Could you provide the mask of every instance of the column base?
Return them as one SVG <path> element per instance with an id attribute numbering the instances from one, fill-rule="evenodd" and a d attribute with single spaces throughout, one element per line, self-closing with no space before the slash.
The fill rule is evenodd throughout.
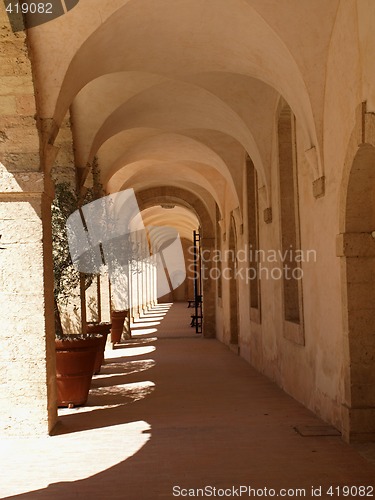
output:
<path id="1" fill-rule="evenodd" d="M 343 404 L 342 409 L 342 420 L 343 424 L 342 433 L 343 439 L 347 442 L 353 443 L 358 442 L 375 442 L 375 407 L 363 408 L 351 408 Z"/>

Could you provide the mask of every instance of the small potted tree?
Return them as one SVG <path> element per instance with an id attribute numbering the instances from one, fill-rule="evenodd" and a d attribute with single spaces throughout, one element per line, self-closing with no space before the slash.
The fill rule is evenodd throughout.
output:
<path id="1" fill-rule="evenodd" d="M 114 251 L 112 256 L 111 277 L 112 288 L 111 301 L 111 321 L 112 325 L 111 332 L 111 341 L 113 344 L 120 343 L 122 339 L 127 340 L 131 338 L 130 317 L 130 305 L 129 288 L 132 274 L 136 273 L 139 260 L 145 257 L 140 251 L 139 244 L 133 240 L 131 234 L 127 234 L 121 236 L 121 250 L 122 258 L 120 263 L 115 257 L 119 250 Z"/>
<path id="2" fill-rule="evenodd" d="M 91 322 L 87 324 L 87 333 L 99 334 L 101 337 L 100 343 L 98 347 L 94 367 L 94 374 L 100 374 L 101 367 L 104 362 L 104 356 L 107 338 L 111 330 L 111 323 L 107 322 Z"/>
<path id="3" fill-rule="evenodd" d="M 70 256 L 66 226 L 67 219 L 78 207 L 78 197 L 68 182 L 55 184 L 55 198 L 52 204 L 52 230 L 54 274 L 54 289 L 56 344 L 56 361 L 58 400 L 58 406 L 66 406 L 70 407 L 82 405 L 86 403 L 93 373 L 99 344 L 102 337 L 98 334 L 88 334 L 84 332 L 78 334 L 64 333 L 60 313 L 59 304 L 67 304 L 76 295 L 79 288 L 87 289 L 93 281 L 93 275 L 82 276 L 74 267 Z M 84 201 L 88 202 L 92 200 L 92 193 L 89 189 Z"/>

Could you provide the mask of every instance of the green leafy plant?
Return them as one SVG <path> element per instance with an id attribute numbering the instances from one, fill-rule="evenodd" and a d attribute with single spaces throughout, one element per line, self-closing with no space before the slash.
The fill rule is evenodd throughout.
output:
<path id="1" fill-rule="evenodd" d="M 70 253 L 66 225 L 69 216 L 82 206 L 99 198 L 104 194 L 99 178 L 97 165 L 94 161 L 92 172 L 94 186 L 86 190 L 83 196 L 79 197 L 69 182 L 55 183 L 55 198 L 52 204 L 52 230 L 53 252 L 54 283 L 55 323 L 56 337 L 63 337 L 63 330 L 61 322 L 59 305 L 66 305 L 79 296 L 81 275 L 73 264 Z M 127 284 L 130 279 L 130 274 L 138 273 L 139 262 L 148 256 L 139 242 L 134 240 L 136 234 L 125 234 L 106 242 L 108 251 L 111 256 L 111 261 L 107 264 L 111 271 L 111 280 L 116 284 L 120 294 L 124 296 L 128 293 Z M 115 234 L 116 218 L 112 218 L 110 208 L 103 218 L 99 217 L 97 222 L 105 225 L 107 234 L 112 234 L 111 225 Z M 84 286 L 85 290 L 90 286 L 95 274 L 84 274 Z M 85 258 L 91 259 L 90 252 Z"/>
<path id="2" fill-rule="evenodd" d="M 55 197 L 52 203 L 52 250 L 53 254 L 54 288 L 55 320 L 56 337 L 60 338 L 63 337 L 63 332 L 58 304 L 66 305 L 70 301 L 78 296 L 77 290 L 79 289 L 80 281 L 80 274 L 73 265 L 69 250 L 68 238 L 66 228 L 66 223 L 69 216 L 79 208 L 79 206 L 93 201 L 95 192 L 93 188 L 87 190 L 84 197 L 79 199 L 76 193 L 68 182 L 56 183 L 55 190 Z M 93 275 L 87 274 L 84 277 L 86 290 L 90 286 L 93 280 Z"/>

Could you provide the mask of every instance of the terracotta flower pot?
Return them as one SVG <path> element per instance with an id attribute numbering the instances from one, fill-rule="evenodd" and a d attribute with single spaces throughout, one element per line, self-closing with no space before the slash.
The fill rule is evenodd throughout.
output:
<path id="1" fill-rule="evenodd" d="M 111 331 L 111 342 L 114 343 L 118 343 L 120 342 L 123 330 L 125 319 L 129 313 L 130 312 L 126 310 L 118 311 L 112 310 L 111 313 L 111 320 L 112 324 Z"/>
<path id="2" fill-rule="evenodd" d="M 87 400 L 94 368 L 100 337 L 94 337 L 80 338 L 83 336 L 72 335 L 70 340 L 63 340 L 55 339 L 56 357 L 56 369 L 57 391 L 58 406 L 66 406 L 70 407 L 84 405 Z"/>
<path id="3" fill-rule="evenodd" d="M 98 374 L 104 361 L 104 355 L 107 337 L 110 332 L 111 327 L 111 323 L 87 323 L 87 333 L 96 333 L 101 335 L 100 342 L 98 346 L 94 367 L 94 374 Z"/>

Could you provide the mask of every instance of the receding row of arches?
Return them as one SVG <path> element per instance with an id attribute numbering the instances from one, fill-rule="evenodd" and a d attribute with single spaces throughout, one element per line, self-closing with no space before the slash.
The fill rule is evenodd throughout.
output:
<path id="1" fill-rule="evenodd" d="M 82 0 L 66 14 L 16 37 L 7 27 L 14 49 L 25 55 L 16 38 L 27 41 L 29 48 L 26 76 L 12 69 L 15 90 L 6 101 L 4 148 L 0 160 L 7 184 L 2 190 L 1 221 L 12 220 L 11 204 L 21 212 L 29 202 L 24 218 L 24 227 L 31 219 L 42 236 L 30 239 L 30 252 L 38 256 L 40 310 L 37 315 L 45 335 L 32 330 L 42 362 L 40 378 L 48 381 L 42 405 L 47 401 L 50 427 L 54 411 L 51 303 L 52 274 L 50 232 L 51 179 L 71 181 L 80 194 L 98 181 L 106 195 L 133 188 L 145 227 L 170 226 L 179 232 L 187 258 L 193 231 L 199 231 L 202 256 L 203 334 L 223 341 L 302 403 L 341 429 L 346 437 L 375 435 L 373 306 L 374 274 L 374 160 L 373 115 L 357 102 L 360 96 L 366 96 L 371 110 L 371 68 L 358 69 L 354 61 L 364 63 L 371 38 L 362 6 L 341 2 L 293 2 L 293 20 L 278 3 L 253 0 L 161 0 L 156 3 L 151 0 Z M 6 291 L 13 282 L 10 274 L 14 260 L 26 277 L 31 275 L 19 245 L 1 279 Z M 168 300 L 191 299 L 192 285 L 188 282 L 169 293 Z M 19 242 L 17 231 L 4 222 L 1 232 Z M 355 68 L 349 85 L 342 84 L 350 60 Z M 28 144 L 21 146 L 21 125 L 27 127 Z M 30 291 L 17 288 L 17 296 L 29 300 Z M 347 148 L 351 129 L 355 130 Z M 375 13 L 368 7 L 369 19 Z M 21 123 L 15 134 L 14 123 Z"/>

